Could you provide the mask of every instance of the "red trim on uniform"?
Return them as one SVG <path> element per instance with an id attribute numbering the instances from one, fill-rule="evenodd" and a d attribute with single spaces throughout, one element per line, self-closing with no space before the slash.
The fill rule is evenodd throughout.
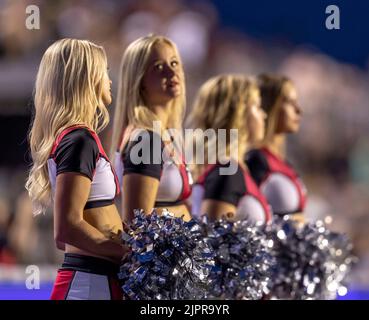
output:
<path id="1" fill-rule="evenodd" d="M 104 150 L 100 140 L 97 134 L 93 131 L 87 128 L 93 137 L 96 142 L 97 143 L 100 154 L 104 156 L 106 159 L 107 157 L 107 156 Z"/>
<path id="2" fill-rule="evenodd" d="M 183 154 L 181 157 L 182 161 L 182 162 L 178 167 L 180 174 L 182 178 L 183 187 L 182 188 L 182 193 L 179 199 L 180 200 L 184 200 L 190 197 L 191 193 L 192 193 L 192 189 L 190 184 L 185 161 Z"/>
<path id="3" fill-rule="evenodd" d="M 122 300 L 123 298 L 123 292 L 121 288 L 117 279 L 109 277 L 110 278 L 108 278 L 111 295 L 111 300 Z"/>
<path id="4" fill-rule="evenodd" d="M 17 262 L 16 258 L 10 250 L 5 247 L 1 248 L 0 249 L 0 264 L 4 264 L 13 265 L 17 264 Z"/>
<path id="5" fill-rule="evenodd" d="M 306 205 L 306 201 L 307 199 L 305 193 L 302 189 L 303 188 L 298 188 L 298 190 L 300 197 L 300 205 L 301 211 L 304 211 Z"/>
<path id="6" fill-rule="evenodd" d="M 70 270 L 59 270 L 54 284 L 50 299 L 53 300 L 64 300 L 66 299 L 72 282 L 76 271 Z"/>
<path id="7" fill-rule="evenodd" d="M 265 197 L 257 186 L 255 182 L 252 178 L 246 171 L 241 168 L 242 171 L 244 176 L 246 187 L 246 195 L 250 194 L 252 196 L 259 201 L 262 206 L 264 210 L 265 217 L 265 221 L 268 222 L 271 220 L 271 213 L 269 209 L 269 206 Z"/>
<path id="8" fill-rule="evenodd" d="M 183 187 L 182 189 L 182 193 L 179 200 L 184 200 L 188 198 L 191 194 L 192 191 L 189 182 L 189 180 L 185 164 L 180 164 L 178 168 L 181 176 L 182 178 Z"/>
<path id="9" fill-rule="evenodd" d="M 260 149 L 260 150 L 264 155 L 268 164 L 270 170 L 266 176 L 263 180 L 260 185 L 266 181 L 269 176 L 273 173 L 280 173 L 288 177 L 291 181 L 296 187 L 299 195 L 299 207 L 296 211 L 303 211 L 305 207 L 306 203 L 306 195 L 303 190 L 303 186 L 298 175 L 295 170 L 284 161 L 279 158 L 266 148 L 265 147 Z"/>
<path id="10" fill-rule="evenodd" d="M 94 132 L 90 130 L 89 130 L 91 134 L 94 138 L 98 146 L 100 154 L 109 162 L 114 178 L 116 187 L 116 196 L 120 194 L 120 186 L 119 181 L 113 166 L 110 161 L 104 150 L 100 140 L 97 134 Z"/>
<path id="11" fill-rule="evenodd" d="M 73 125 L 63 130 L 58 136 L 53 145 L 51 152 L 51 157 L 54 158 L 54 154 L 57 148 L 61 141 L 65 136 L 66 135 L 71 132 L 79 128 L 84 128 L 89 129 L 84 125 Z"/>
<path id="12" fill-rule="evenodd" d="M 55 160 L 54 154 L 58 146 L 63 138 L 69 133 L 75 130 L 80 128 L 84 128 L 88 130 L 94 139 L 98 147 L 99 151 L 99 153 L 96 159 L 96 163 L 99 159 L 101 154 L 109 163 L 114 177 L 116 188 L 116 196 L 120 194 L 120 187 L 118 178 L 112 165 L 109 159 L 104 150 L 100 140 L 97 134 L 92 130 L 86 126 L 84 125 L 73 125 L 63 130 L 59 135 L 55 141 L 53 145 L 51 153 L 51 157 Z M 93 175 L 95 174 L 95 170 L 94 169 Z"/>
<path id="13" fill-rule="evenodd" d="M 210 164 L 212 165 L 208 165 L 205 170 L 203 174 L 201 175 L 200 176 L 197 181 L 197 184 L 204 185 L 205 181 L 205 180 L 208 175 L 214 168 L 217 164 Z"/>
<path id="14" fill-rule="evenodd" d="M 267 222 L 271 220 L 271 214 L 267 200 L 261 192 L 257 185 L 248 173 L 238 164 L 243 174 L 246 189 L 246 193 L 243 196 L 249 195 L 252 196 L 259 201 L 262 206 L 264 210 L 265 217 L 265 221 Z M 205 180 L 208 175 L 214 168 L 218 164 L 210 164 L 212 165 L 208 165 L 206 169 L 202 175 L 198 178 L 197 183 L 203 186 L 204 186 Z"/>

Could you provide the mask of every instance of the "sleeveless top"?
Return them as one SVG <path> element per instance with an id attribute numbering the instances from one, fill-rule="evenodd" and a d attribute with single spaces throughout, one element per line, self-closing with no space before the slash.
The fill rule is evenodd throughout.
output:
<path id="1" fill-rule="evenodd" d="M 168 149 L 166 147 L 159 134 L 149 130 L 141 129 L 134 131 L 129 142 L 127 143 L 122 152 L 117 151 L 115 159 L 115 167 L 121 186 L 123 176 L 129 174 L 134 173 L 152 177 L 159 180 L 159 185 L 155 205 L 155 207 L 160 207 L 173 206 L 183 204 L 186 199 L 191 195 L 192 185 L 192 177 L 183 159 L 180 164 L 176 164 Z"/>
<path id="2" fill-rule="evenodd" d="M 271 214 L 269 206 L 265 198 L 247 171 L 237 164 L 237 171 L 231 175 L 222 175 L 220 171 L 221 167 L 229 166 L 229 164 L 216 164 L 208 165 L 204 173 L 198 179 L 193 189 L 192 201 L 193 205 L 193 214 L 198 217 L 201 213 L 201 202 L 206 199 L 216 200 L 226 202 L 237 207 L 235 218 L 239 220 L 244 219 L 248 219 L 249 221 L 267 223 L 271 218 Z"/>
<path id="3" fill-rule="evenodd" d="M 247 153 L 246 158 L 246 162 L 254 179 L 267 199 L 272 208 L 274 214 L 283 215 L 303 212 L 306 202 L 306 188 L 299 176 L 291 165 L 286 161 L 284 161 L 275 155 L 266 148 L 262 148 L 257 150 L 253 150 Z"/>
<path id="4" fill-rule="evenodd" d="M 82 125 L 75 125 L 67 128 L 61 132 L 55 141 L 48 162 L 48 171 L 53 195 L 55 194 L 56 178 L 58 174 L 68 172 L 75 172 L 83 175 L 91 180 L 91 187 L 85 209 L 100 207 L 110 205 L 114 202 L 114 198 L 120 191 L 118 179 L 110 162 L 102 146 L 99 138 L 95 132 Z"/>

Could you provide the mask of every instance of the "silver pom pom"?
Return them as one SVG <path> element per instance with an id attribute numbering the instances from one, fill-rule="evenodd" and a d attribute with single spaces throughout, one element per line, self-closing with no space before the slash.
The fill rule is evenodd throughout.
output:
<path id="1" fill-rule="evenodd" d="M 352 245 L 348 238 L 344 235 L 330 231 L 322 221 L 318 221 L 312 224 L 307 224 L 301 227 L 287 217 L 275 217 L 272 222 L 266 226 L 266 231 L 272 244 L 272 253 L 275 258 L 277 263 L 273 269 L 272 281 L 270 288 L 272 298 L 281 299 L 335 299 L 338 291 L 345 291 L 345 286 L 344 282 L 352 266 L 356 262 L 356 258 L 352 254 Z"/>
<path id="2" fill-rule="evenodd" d="M 123 241 L 132 248 L 132 253 L 121 267 L 119 275 L 125 295 L 130 299 L 146 300 L 157 299 L 202 299 L 206 297 L 209 284 L 208 276 L 214 263 L 212 250 L 202 238 L 199 225 L 193 220 L 186 222 L 182 219 L 174 217 L 171 213 L 165 210 L 160 216 L 156 211 L 147 216 L 142 210 L 136 210 L 134 219 L 127 233 L 123 233 Z"/>
<path id="3" fill-rule="evenodd" d="M 208 239 L 215 253 L 215 265 L 209 276 L 212 282 L 212 285 L 208 295 L 209 298 L 234 299 L 240 299 L 251 300 L 262 299 L 268 292 L 268 286 L 270 279 L 271 267 L 274 263 L 273 257 L 269 254 L 268 241 L 264 233 L 260 232 L 260 229 L 245 220 L 235 222 L 224 220 L 220 220 L 209 224 L 205 219 L 202 224 L 205 235 Z"/>

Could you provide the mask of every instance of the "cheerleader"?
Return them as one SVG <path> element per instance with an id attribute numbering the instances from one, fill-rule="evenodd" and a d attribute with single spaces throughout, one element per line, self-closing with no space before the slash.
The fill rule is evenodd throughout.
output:
<path id="1" fill-rule="evenodd" d="M 33 162 L 26 186 L 34 205 L 34 214 L 44 213 L 48 206 L 53 204 L 54 214 L 54 233 L 57 247 L 65 251 L 64 262 L 59 270 L 50 299 L 82 300 L 87 299 L 122 299 L 122 292 L 118 283 L 119 262 L 127 254 L 127 248 L 120 243 L 119 236 L 122 231 L 122 221 L 114 203 L 114 199 L 119 190 L 116 176 L 97 135 L 109 122 L 107 107 L 111 103 L 110 80 L 108 75 L 106 56 L 103 48 L 85 40 L 63 39 L 51 45 L 46 51 L 41 61 L 36 79 L 34 100 L 35 104 L 35 113 L 30 135 L 30 146 Z"/>
<path id="2" fill-rule="evenodd" d="M 170 40 L 162 36 L 149 35 L 138 39 L 129 45 L 124 54 L 122 60 L 119 81 L 118 96 L 115 113 L 113 133 L 113 145 L 115 153 L 115 161 L 116 171 L 122 184 L 122 210 L 125 221 L 129 222 L 133 219 L 134 209 L 142 209 L 149 215 L 155 207 L 159 213 L 166 208 L 176 216 L 181 217 L 187 221 L 191 218 L 186 201 L 191 193 L 191 178 L 184 162 L 181 150 L 181 139 L 175 139 L 169 134 L 167 129 L 174 130 L 181 135 L 185 101 L 185 87 L 183 67 L 176 45 Z"/>
<path id="3" fill-rule="evenodd" d="M 266 123 L 266 132 L 265 137 L 259 148 L 249 151 L 246 155 L 246 162 L 254 179 L 267 199 L 272 208 L 273 214 L 282 215 L 289 215 L 298 222 L 303 223 L 304 219 L 302 213 L 304 209 L 306 200 L 306 190 L 302 181 L 290 163 L 286 160 L 285 145 L 286 134 L 295 133 L 299 130 L 302 112 L 297 100 L 297 94 L 296 89 L 291 80 L 283 76 L 261 75 L 258 80 L 261 97 L 261 105 L 263 109 L 268 115 Z"/>
<path id="4" fill-rule="evenodd" d="M 208 80 L 200 89 L 189 117 L 191 127 L 204 130 L 211 129 L 224 129 L 226 133 L 224 150 L 216 150 L 216 146 L 220 145 L 220 136 L 217 134 L 205 144 L 205 164 L 196 164 L 194 168 L 196 183 L 193 189 L 192 202 L 192 213 L 196 216 L 207 214 L 211 220 L 218 220 L 224 216 L 228 218 L 237 220 L 246 218 L 255 223 L 264 223 L 270 220 L 271 214 L 266 200 L 251 177 L 247 168 L 242 161 L 243 155 L 249 144 L 262 139 L 264 134 L 264 126 L 265 114 L 260 107 L 260 100 L 258 88 L 252 81 L 242 76 L 228 75 L 221 75 Z M 232 166 L 236 168 L 232 174 L 223 174 L 221 171 Z M 238 139 L 232 142 L 231 129 L 236 129 L 238 133 Z M 215 160 L 212 164 L 209 158 L 215 151 L 217 155 Z M 233 148 L 236 144 L 239 148 Z"/>

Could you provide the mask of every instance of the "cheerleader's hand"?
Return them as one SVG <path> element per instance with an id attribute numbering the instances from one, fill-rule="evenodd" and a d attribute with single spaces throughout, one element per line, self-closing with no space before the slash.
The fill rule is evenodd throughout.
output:
<path id="1" fill-rule="evenodd" d="M 228 212 L 222 215 L 222 219 L 228 220 L 230 221 L 234 221 L 235 217 L 235 214 L 232 212 Z"/>
<path id="2" fill-rule="evenodd" d="M 305 225 L 306 222 L 305 219 L 304 215 L 301 213 L 297 213 L 290 216 L 291 221 L 293 221 L 296 226 L 296 227 L 301 228 Z"/>
<path id="3" fill-rule="evenodd" d="M 131 248 L 128 246 L 124 244 L 122 244 L 122 235 L 123 231 L 122 230 L 118 230 L 116 233 L 111 231 L 110 232 L 110 239 L 115 242 L 120 244 L 122 247 L 122 254 L 117 257 L 117 262 L 122 263 L 127 257 L 131 251 Z"/>
<path id="4" fill-rule="evenodd" d="M 122 243 L 122 230 L 117 230 L 117 232 L 114 232 L 110 230 L 109 232 L 109 236 L 110 240 L 111 240 L 118 243 Z"/>
<path id="5" fill-rule="evenodd" d="M 123 250 L 124 252 L 120 261 L 120 264 L 124 263 L 131 252 L 132 251 L 131 248 L 126 245 L 123 245 Z"/>
<path id="6" fill-rule="evenodd" d="M 122 220 L 122 224 L 123 230 L 124 232 L 128 233 L 129 229 L 128 224 L 123 221 Z"/>

